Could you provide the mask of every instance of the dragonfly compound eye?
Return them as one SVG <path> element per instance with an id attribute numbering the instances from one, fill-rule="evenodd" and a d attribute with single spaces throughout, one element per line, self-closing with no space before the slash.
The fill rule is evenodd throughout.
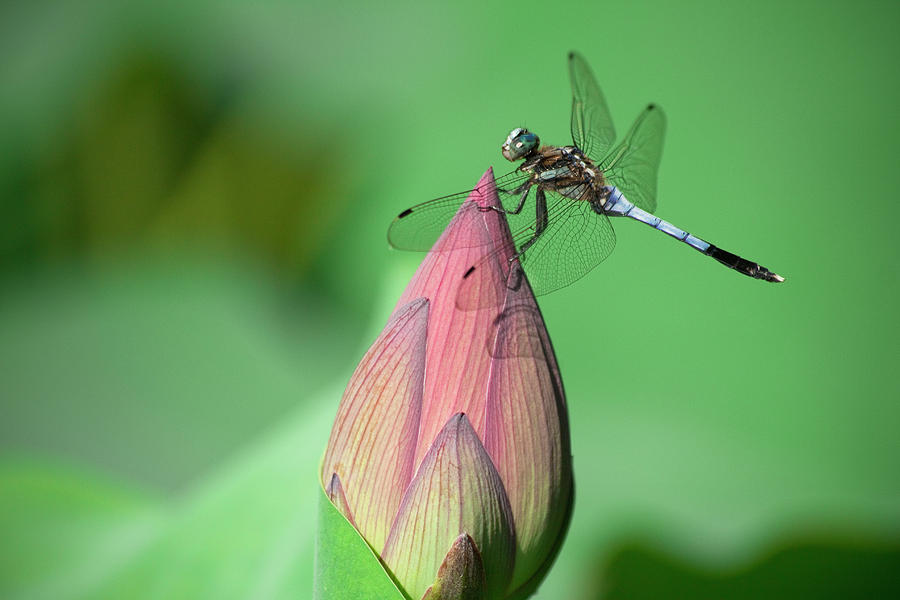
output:
<path id="1" fill-rule="evenodd" d="M 510 133 L 502 147 L 502 154 L 507 160 L 514 161 L 518 160 L 532 153 L 539 145 L 539 137 L 525 129 L 517 128 Z"/>

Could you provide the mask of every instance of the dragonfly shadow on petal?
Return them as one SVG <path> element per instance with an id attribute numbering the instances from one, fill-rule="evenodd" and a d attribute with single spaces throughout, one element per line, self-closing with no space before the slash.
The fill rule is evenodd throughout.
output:
<path id="1" fill-rule="evenodd" d="M 535 323 L 540 319 L 540 312 L 534 307 L 521 306 L 507 308 L 497 316 L 494 322 L 495 337 L 489 342 L 489 352 L 493 358 L 544 358 L 547 354 L 545 348 L 544 341 L 535 327 Z"/>
<path id="2" fill-rule="evenodd" d="M 501 291 L 506 297 L 499 303 L 503 308 L 492 321 L 492 334 L 487 338 L 487 352 L 494 358 L 536 358 L 544 360 L 548 354 L 546 334 L 543 330 L 542 317 L 527 279 L 518 261 L 512 261 L 506 284 Z"/>
<path id="3" fill-rule="evenodd" d="M 509 290 L 514 292 L 516 286 L 520 287 L 523 281 L 521 267 L 511 268 L 511 262 L 503 258 L 502 253 L 495 252 L 486 256 L 468 269 L 462 276 L 456 298 L 456 309 L 467 311 L 497 307 L 505 306 Z M 520 281 L 510 281 L 510 276 L 513 272 L 519 275 L 512 278 Z M 510 290 L 509 286 L 513 284 L 514 288 Z"/>

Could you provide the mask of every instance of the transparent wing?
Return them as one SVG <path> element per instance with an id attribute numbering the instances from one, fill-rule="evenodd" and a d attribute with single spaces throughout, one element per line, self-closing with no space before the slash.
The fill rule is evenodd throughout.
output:
<path id="1" fill-rule="evenodd" d="M 595 212 L 588 201 L 577 201 L 553 194 L 548 197 L 548 226 L 537 239 L 519 258 L 536 295 L 543 295 L 567 286 L 581 278 L 610 255 L 616 244 L 615 232 L 607 216 Z M 534 224 L 517 232 L 513 236 L 516 247 L 520 248 L 533 236 Z"/>
<path id="2" fill-rule="evenodd" d="M 461 205 L 477 188 L 431 200 L 406 209 L 395 218 L 388 230 L 388 241 L 392 247 L 403 250 L 426 251 L 430 249 L 457 212 Z M 515 170 L 495 180 L 498 194 L 504 206 L 511 204 L 514 200 L 511 193 L 529 178 L 529 174 Z"/>
<path id="3" fill-rule="evenodd" d="M 508 289 L 517 289 L 522 282 L 517 276 L 517 264 L 521 264 L 536 295 L 546 294 L 566 286 L 581 278 L 610 255 L 615 245 L 615 233 L 607 215 L 595 213 L 588 200 L 574 200 L 554 194 L 548 194 L 547 225 L 544 231 L 524 252 L 519 252 L 535 235 L 537 218 L 532 214 L 530 224 L 513 231 L 511 245 L 499 248 L 464 272 L 456 303 L 459 308 L 467 310 L 504 304 Z M 519 259 L 510 261 L 508 257 L 517 255 Z M 590 192 L 586 185 L 585 196 Z"/>
<path id="4" fill-rule="evenodd" d="M 572 51 L 569 55 L 569 66 L 573 97 L 571 120 L 571 131 L 574 144 L 590 157 L 602 157 L 616 140 L 615 129 L 603 94 L 584 58 Z"/>
<path id="5" fill-rule="evenodd" d="M 665 113 L 658 106 L 650 104 L 638 117 L 621 143 L 604 158 L 598 165 L 608 181 L 620 189 L 628 200 L 640 208 L 651 213 L 655 211 L 657 204 L 657 181 L 666 125 Z"/>

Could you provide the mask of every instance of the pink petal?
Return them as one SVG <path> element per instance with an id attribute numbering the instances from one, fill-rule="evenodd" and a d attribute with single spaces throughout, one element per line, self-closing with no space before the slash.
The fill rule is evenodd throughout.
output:
<path id="1" fill-rule="evenodd" d="M 372 546 L 378 548 L 384 544 L 388 531 L 414 469 L 413 460 L 419 424 L 425 366 L 425 350 L 429 305 L 426 299 L 418 298 L 397 310 L 383 331 L 363 358 L 350 380 L 339 407 L 323 463 L 323 483 L 327 485 L 332 473 L 338 474 L 348 504 L 360 532 Z"/>
<path id="2" fill-rule="evenodd" d="M 496 323 L 496 335 L 488 394 L 484 445 L 494 462 L 507 490 L 516 527 L 517 550 L 512 590 L 527 581 L 548 558 L 567 523 L 566 507 L 572 493 L 572 471 L 567 413 L 561 377 L 550 340 L 539 309 L 528 284 L 524 283 L 517 290 L 509 289 L 506 304 Z"/>
<path id="3" fill-rule="evenodd" d="M 467 533 L 481 551 L 485 576 L 485 598 L 500 597 L 507 586 L 512 571 L 515 540 L 509 504 L 500 478 L 471 425 L 462 413 L 451 417 L 434 441 L 405 494 L 381 556 L 409 596 L 419 598 L 432 583 L 449 547 L 461 533 Z"/>
<path id="4" fill-rule="evenodd" d="M 458 412 L 465 412 L 476 432 L 483 432 L 487 383 L 490 370 L 489 340 L 498 307 L 490 306 L 475 310 L 459 310 L 456 305 L 458 290 L 465 271 L 499 246 L 509 247 L 510 235 L 504 219 L 497 211 L 476 208 L 499 204 L 492 173 L 489 169 L 420 266 L 397 305 L 402 306 L 412 298 L 425 297 L 431 302 L 426 361 L 428 367 L 424 388 L 422 417 L 416 456 L 417 463 L 421 460 L 433 440 L 449 417 Z M 481 291 L 484 295 L 504 293 L 505 274 L 501 271 L 505 256 L 498 256 L 496 261 L 485 263 L 479 272 L 487 283 Z"/>

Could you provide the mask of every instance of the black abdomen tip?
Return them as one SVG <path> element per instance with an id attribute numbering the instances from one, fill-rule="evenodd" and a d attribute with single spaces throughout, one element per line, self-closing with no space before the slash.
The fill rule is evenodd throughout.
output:
<path id="1" fill-rule="evenodd" d="M 647 106 L 647 110 L 654 110 L 656 107 L 657 106 L 653 103 L 651 103 Z"/>
<path id="2" fill-rule="evenodd" d="M 474 272 L 475 268 L 475 266 L 471 266 L 465 273 L 463 276 L 463 278 L 467 278 Z"/>

